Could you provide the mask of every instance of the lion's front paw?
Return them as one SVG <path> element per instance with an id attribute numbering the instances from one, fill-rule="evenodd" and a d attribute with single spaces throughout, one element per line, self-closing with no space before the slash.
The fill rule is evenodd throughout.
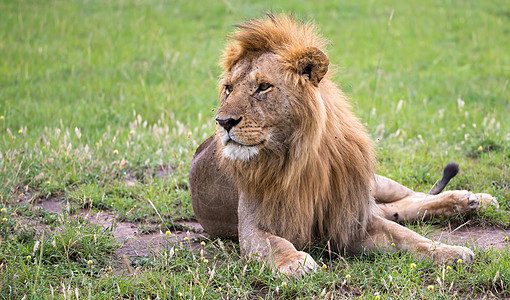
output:
<path id="1" fill-rule="evenodd" d="M 453 246 L 442 244 L 436 245 L 430 250 L 432 253 L 432 258 L 435 262 L 440 264 L 455 263 L 471 263 L 474 259 L 474 253 L 469 249 L 465 247 L 459 246 Z"/>
<path id="2" fill-rule="evenodd" d="M 275 265 L 279 272 L 295 277 L 301 277 L 312 271 L 317 270 L 317 264 L 312 257 L 308 254 L 304 252 L 300 251 L 295 251 L 288 253 L 282 254 L 277 258 L 275 258 Z"/>

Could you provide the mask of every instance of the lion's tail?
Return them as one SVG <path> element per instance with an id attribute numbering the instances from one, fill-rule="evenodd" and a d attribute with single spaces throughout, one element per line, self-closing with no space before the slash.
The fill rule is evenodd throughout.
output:
<path id="1" fill-rule="evenodd" d="M 445 166 L 443 173 L 443 176 L 441 180 L 429 193 L 429 194 L 434 195 L 438 194 L 444 189 L 451 179 L 457 175 L 459 171 L 459 165 L 455 163 L 450 163 Z"/>

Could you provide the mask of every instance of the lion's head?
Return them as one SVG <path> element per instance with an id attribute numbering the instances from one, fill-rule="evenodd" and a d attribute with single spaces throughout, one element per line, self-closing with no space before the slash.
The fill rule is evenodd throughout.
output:
<path id="1" fill-rule="evenodd" d="M 221 104 L 217 116 L 217 132 L 224 146 L 223 154 L 230 160 L 251 161 L 261 152 L 271 155 L 284 155 L 296 138 L 300 138 L 303 131 L 313 131 L 316 136 L 320 135 L 321 125 L 316 122 L 324 119 L 325 107 L 313 94 L 317 92 L 317 86 L 328 70 L 329 59 L 318 47 L 322 46 L 322 41 L 315 39 L 311 28 L 306 28 L 301 37 L 289 35 L 286 31 L 295 25 L 290 19 L 270 17 L 270 21 L 266 22 L 254 21 L 244 26 L 232 37 L 238 42 L 231 45 L 225 53 L 224 66 L 225 72 L 221 82 L 221 90 L 220 94 Z M 306 94 L 312 103 L 305 103 L 302 96 Z M 251 39 L 256 35 L 262 33 L 266 35 L 257 39 Z M 299 136 L 293 136 L 297 132 Z"/>
<path id="2" fill-rule="evenodd" d="M 362 235 L 371 207 L 369 188 L 373 173 L 373 152 L 371 143 L 359 121 L 353 116 L 342 92 L 327 78 L 329 59 L 322 49 L 326 43 L 315 33 L 312 25 L 299 23 L 289 17 L 270 15 L 266 18 L 250 21 L 240 27 L 232 36 L 233 41 L 224 52 L 223 66 L 224 70 L 220 88 L 220 106 L 218 110 L 216 136 L 222 155 L 222 162 L 230 167 L 236 178 L 241 194 L 260 203 L 259 218 L 262 227 L 291 241 L 298 245 L 302 245 L 312 240 L 332 236 L 340 248 Z"/>

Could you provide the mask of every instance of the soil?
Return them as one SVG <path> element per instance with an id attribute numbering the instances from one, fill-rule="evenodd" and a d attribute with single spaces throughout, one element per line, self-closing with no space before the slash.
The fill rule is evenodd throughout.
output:
<path id="1" fill-rule="evenodd" d="M 209 236 L 198 222 L 188 221 L 177 222 L 178 224 L 186 226 L 192 229 L 191 231 L 172 231 L 169 237 L 165 233 L 160 230 L 152 233 L 142 233 L 141 225 L 137 223 L 125 222 L 120 222 L 116 220 L 116 214 L 109 212 L 94 212 L 83 209 L 78 211 L 78 214 L 93 224 L 97 224 L 111 230 L 113 226 L 112 234 L 120 246 L 116 251 L 118 257 L 126 256 L 127 257 L 145 256 L 157 250 L 170 240 L 173 242 L 183 242 L 187 236 L 192 248 L 199 245 L 201 239 L 207 239 Z M 62 209 L 67 203 L 55 199 L 46 201 L 36 204 L 36 206 L 40 207 L 47 211 L 60 214 L 62 213 Z"/>
<path id="2" fill-rule="evenodd" d="M 113 228 L 112 232 L 116 240 L 121 246 L 116 250 L 116 254 L 120 257 L 124 255 L 128 257 L 145 256 L 159 249 L 164 243 L 168 243 L 169 237 L 166 236 L 165 232 L 159 231 L 152 233 L 142 233 L 141 225 L 137 223 L 121 222 L 115 220 L 115 214 L 108 212 L 92 212 L 88 210 L 81 210 L 77 213 L 92 223 L 101 225 L 106 228 Z M 510 230 L 500 228 L 492 226 L 484 227 L 470 225 L 469 222 L 456 228 L 441 228 L 428 235 L 429 238 L 449 244 L 454 245 L 473 245 L 479 248 L 488 249 L 493 248 L 499 250 L 506 249 L 510 249 L 510 243 L 504 239 L 510 235 Z M 190 231 L 172 231 L 170 237 L 171 241 L 176 242 L 183 242 L 186 236 L 191 241 L 192 247 L 197 246 L 201 239 L 207 239 L 209 235 L 205 233 L 201 225 L 195 221 L 189 220 L 178 223 L 193 229 Z M 36 205 L 50 212 L 62 214 L 62 208 L 66 203 L 56 199 L 43 202 Z"/>
<path id="3" fill-rule="evenodd" d="M 456 228 L 443 228 L 427 236 L 433 239 L 447 244 L 464 246 L 467 245 L 473 245 L 478 248 L 486 249 L 487 250 L 491 248 L 498 250 L 506 249 L 510 251 L 510 243 L 506 239 L 510 234 L 510 230 L 507 230 L 492 226 L 483 227 L 475 226 L 466 225 Z"/>

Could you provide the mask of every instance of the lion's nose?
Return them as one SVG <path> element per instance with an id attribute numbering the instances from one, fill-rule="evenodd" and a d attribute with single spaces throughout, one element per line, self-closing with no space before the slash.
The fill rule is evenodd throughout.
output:
<path id="1" fill-rule="evenodd" d="M 216 120 L 220 126 L 221 126 L 228 132 L 235 126 L 241 122 L 242 117 L 241 117 L 237 119 L 230 118 L 224 119 L 217 118 Z"/>

